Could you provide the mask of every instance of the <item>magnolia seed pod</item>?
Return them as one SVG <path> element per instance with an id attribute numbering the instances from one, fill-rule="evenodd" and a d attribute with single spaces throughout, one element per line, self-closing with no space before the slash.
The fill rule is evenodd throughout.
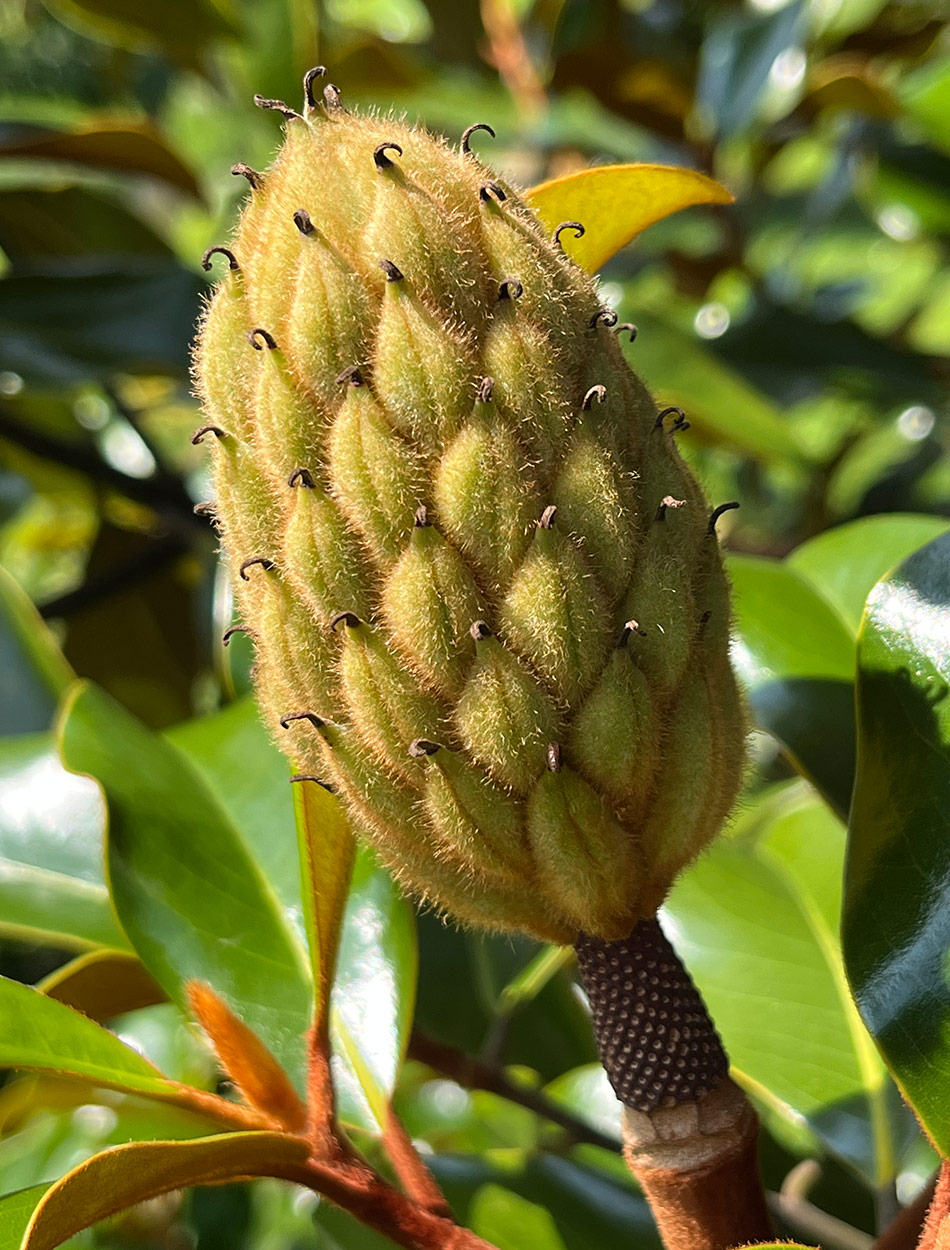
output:
<path id="1" fill-rule="evenodd" d="M 196 344 L 195 371 L 216 483 L 216 511 L 240 609 L 257 648 L 257 698 L 276 738 L 303 771 L 331 784 L 357 827 L 409 892 L 467 923 L 560 941 L 621 939 L 658 907 L 674 876 L 715 836 L 735 797 L 742 771 L 743 715 L 728 660 L 729 594 L 708 507 L 675 448 L 686 418 L 655 403 L 627 365 L 593 280 L 573 264 L 513 188 L 495 178 L 463 143 L 461 151 L 397 120 L 344 110 L 331 92 L 325 105 L 285 113 L 283 144 L 270 170 L 249 177 L 250 194 Z"/>

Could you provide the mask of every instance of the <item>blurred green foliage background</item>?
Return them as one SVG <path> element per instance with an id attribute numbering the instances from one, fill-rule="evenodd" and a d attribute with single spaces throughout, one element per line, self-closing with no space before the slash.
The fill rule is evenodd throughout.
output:
<path id="1" fill-rule="evenodd" d="M 950 511 L 947 404 L 950 337 L 950 10 L 935 0 L 228 0 L 6 0 L 0 8 L 0 562 L 11 576 L 0 588 L 0 855 L 39 820 L 24 793 L 43 784 L 46 737 L 68 669 L 95 681 L 156 730 L 222 710 L 223 787 L 272 750 L 243 714 L 249 658 L 243 638 L 220 646 L 232 610 L 209 521 L 192 508 L 207 497 L 206 456 L 188 440 L 200 420 L 189 387 L 189 345 L 207 279 L 198 262 L 206 247 L 226 241 L 247 185 L 228 171 L 236 161 L 265 168 L 277 144 L 279 117 L 253 107 L 254 92 L 298 102 L 302 72 L 322 62 L 351 104 L 401 112 L 455 138 L 473 121 L 491 122 L 498 138 L 477 137 L 478 153 L 524 187 L 595 162 L 653 161 L 698 167 L 731 187 L 735 206 L 691 210 L 657 225 L 608 264 L 603 298 L 640 329 L 627 357 L 662 399 L 687 410 L 692 430 L 679 441 L 715 501 L 740 499 L 719 530 L 732 552 L 778 559 L 834 526 L 877 514 L 917 514 L 890 563 L 939 530 Z M 767 1120 L 766 1177 L 774 1190 L 801 1159 L 820 1158 L 823 1171 L 811 1198 L 842 1222 L 823 1244 L 853 1250 L 922 1184 L 933 1159 L 849 1012 L 836 951 L 814 956 L 823 988 L 790 1004 L 802 1036 L 788 1035 L 788 1007 L 761 1016 L 767 992 L 781 996 L 783 959 L 817 949 L 801 898 L 837 890 L 851 774 L 822 775 L 850 729 L 827 750 L 817 726 L 802 750 L 776 710 L 753 702 L 761 726 L 774 732 L 832 808 L 794 776 L 772 738 L 756 737 L 756 773 L 732 843 L 685 880 L 669 916 Z M 423 917 L 417 1040 L 399 1095 L 412 1132 L 427 1143 L 453 1200 L 501 1250 L 578 1250 L 655 1245 L 649 1219 L 615 1152 L 616 1108 L 598 1075 L 586 1020 L 567 966 L 530 947 L 461 935 Z M 372 1250 L 383 1243 L 345 1218 L 268 1183 L 156 1202 L 82 1244 L 275 1250 L 298 1245 Z M 761 591 L 759 562 L 735 563 L 745 650 L 789 631 L 853 665 L 854 607 L 835 570 L 898 532 L 887 527 L 798 564 L 806 589 Z M 0 1093 L 0 1192 L 50 1178 L 106 1142 L 168 1129 L 130 1128 L 118 1111 L 8 1084 Z M 179 1075 L 213 1080 L 207 1055 L 164 1007 L 129 1016 L 122 1030 Z M 0 971 L 30 982 L 90 945 L 1 918 Z M 502 1089 L 470 1091 L 420 1061 L 432 1040 L 478 1058 Z M 589 1127 L 587 1144 L 507 1095 L 542 1088 Z M 781 934 L 757 970 L 734 956 L 764 940 L 739 931 L 767 916 Z M 66 841 L 96 824 L 77 790 L 56 809 Z M 830 643 L 796 596 L 817 588 L 839 609 Z M 213 749 L 186 725 L 177 741 L 210 758 Z M 30 599 L 50 626 L 61 653 L 31 615 Z M 727 977 L 738 978 L 750 995 L 737 1007 Z M 272 788 L 284 786 L 280 766 L 267 756 Z M 832 658 L 818 676 L 841 676 Z"/>

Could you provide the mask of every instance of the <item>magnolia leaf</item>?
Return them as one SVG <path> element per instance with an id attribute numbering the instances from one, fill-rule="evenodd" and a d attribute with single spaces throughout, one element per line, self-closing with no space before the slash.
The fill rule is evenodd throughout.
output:
<path id="1" fill-rule="evenodd" d="M 21 1244 L 22 1250 L 53 1250 L 76 1233 L 138 1203 L 186 1186 L 221 1183 L 253 1176 L 268 1176 L 296 1180 L 303 1173 L 310 1146 L 304 1139 L 272 1132 L 243 1132 L 185 1141 L 135 1142 L 113 1148 L 96 1155 L 76 1167 L 49 1189 L 35 1210 Z"/>
<path id="2" fill-rule="evenodd" d="M 948 806 L 950 783 L 950 533 L 928 543 L 877 584 L 868 598 L 858 643 L 857 709 L 858 767 L 851 810 L 842 931 L 843 950 L 849 978 L 862 1018 L 935 1147 L 946 1157 L 950 1149 L 950 869 Z"/>
<path id="3" fill-rule="evenodd" d="M 90 952 L 75 959 L 46 977 L 37 987 L 44 994 L 96 1021 L 106 1021 L 125 1013 L 167 1001 L 166 994 L 134 954 L 106 949 Z"/>
<path id="4" fill-rule="evenodd" d="M 326 1028 L 328 1004 L 355 855 L 355 840 L 340 802 L 315 780 L 301 778 L 294 786 L 294 799 L 303 883 L 303 897 L 316 998 L 314 1026 L 318 1033 Z"/>
<path id="5" fill-rule="evenodd" d="M 542 183 L 527 192 L 525 198 L 552 232 L 561 222 L 577 220 L 584 226 L 585 234 L 578 238 L 568 230 L 561 237 L 561 245 L 568 256 L 589 272 L 595 272 L 611 257 L 647 227 L 682 209 L 700 204 L 733 202 L 732 194 L 712 178 L 692 169 L 643 163 L 598 166 Z"/>
<path id="6" fill-rule="evenodd" d="M 90 1019 L 28 986 L 0 977 L 0 1017 L 4 1022 L 0 1043 L 0 1067 L 41 1070 L 82 1077 L 100 1085 L 159 1098 L 168 1098 L 175 1088 L 149 1061 Z"/>
<path id="7" fill-rule="evenodd" d="M 49 1184 L 41 1183 L 3 1196 L 0 1200 L 0 1250 L 17 1250 L 22 1241 L 23 1235 L 37 1206 L 49 1188 Z"/>

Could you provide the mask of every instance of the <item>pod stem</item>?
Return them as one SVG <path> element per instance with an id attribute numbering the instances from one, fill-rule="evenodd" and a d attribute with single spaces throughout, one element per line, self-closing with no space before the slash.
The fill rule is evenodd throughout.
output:
<path id="1" fill-rule="evenodd" d="M 742 1091 L 729 1079 L 727 1055 L 699 993 L 656 919 L 641 921 L 626 939 L 608 942 L 581 934 L 576 944 L 580 975 L 590 1002 L 597 1048 L 611 1084 L 624 1106 L 623 1129 L 625 1160 L 648 1199 L 666 1250 L 719 1250 L 772 1237 L 756 1156 L 757 1117 Z"/>

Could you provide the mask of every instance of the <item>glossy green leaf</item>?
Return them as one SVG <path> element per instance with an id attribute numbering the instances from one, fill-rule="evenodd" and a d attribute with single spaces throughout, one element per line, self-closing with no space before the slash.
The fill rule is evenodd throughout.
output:
<path id="1" fill-rule="evenodd" d="M 64 770 L 46 733 L 0 739 L 0 934 L 72 949 L 103 946 L 121 948 L 128 946 L 111 906 L 103 875 L 103 838 L 104 816 L 100 795 L 91 783 Z"/>
<path id="2" fill-rule="evenodd" d="M 544 1087 L 547 1096 L 586 1123 L 619 1143 L 621 1138 L 622 1105 L 611 1087 L 602 1064 L 585 1064 L 571 1070 Z"/>
<path id="3" fill-rule="evenodd" d="M 510 1190 L 495 1184 L 489 1184 L 480 1189 L 474 1198 L 469 1216 L 473 1230 L 499 1250 L 566 1250 L 551 1213 L 544 1207 L 531 1202 Z"/>
<path id="4" fill-rule="evenodd" d="M 843 938 L 849 976 L 862 1016 L 905 1093 L 941 1153 L 950 1153 L 950 792 L 950 537 L 944 534 L 910 557 L 871 591 L 859 640 L 858 706 L 858 769 L 850 828 Z"/>
<path id="5" fill-rule="evenodd" d="M 90 1019 L 32 988 L 6 978 L 0 978 L 0 1019 L 4 1020 L 0 1038 L 0 1067 L 43 1070 L 82 1077 L 100 1085 L 138 1092 L 148 1096 L 164 1098 L 169 1096 L 169 1084 L 158 1070 L 135 1051 Z"/>
<path id="6" fill-rule="evenodd" d="M 418 961 L 413 912 L 367 850 L 358 848 L 343 915 L 343 926 L 336 960 L 335 1013 L 346 1022 L 349 1037 L 370 1053 L 360 1065 L 364 1081 L 371 1075 L 373 1099 L 389 1099 L 412 1022 Z M 219 713 L 178 726 L 167 735 L 186 754 L 225 808 L 283 903 L 289 920 L 305 935 L 307 908 L 301 889 L 301 867 L 294 832 L 294 802 L 303 798 L 289 782 L 289 763 L 270 741 L 252 701 L 246 698 Z M 376 1133 L 380 1128 L 342 1038 L 330 1030 L 336 1053 L 335 1070 L 341 1119 Z M 319 842 L 321 813 L 328 817 L 322 806 L 313 808 L 314 836 Z M 342 829 L 334 830 L 334 839 L 343 835 Z"/>
<path id="7" fill-rule="evenodd" d="M 20 159 L 58 162 L 127 174 L 140 174 L 157 178 L 195 196 L 200 192 L 193 173 L 167 146 L 154 128 L 147 126 L 113 125 L 88 125 L 72 131 L 59 131 L 31 126 L 5 126 L 0 137 L 0 155 Z"/>
<path id="8" fill-rule="evenodd" d="M 191 1185 L 215 1184 L 255 1175 L 295 1179 L 302 1174 L 310 1148 L 305 1140 L 271 1132 L 242 1132 L 186 1141 L 134 1142 L 94 1155 L 51 1186 L 36 1208 L 22 1242 L 22 1250 L 53 1250 L 74 1234 L 140 1202 Z"/>
<path id="9" fill-rule="evenodd" d="M 294 827 L 294 800 L 287 759 L 273 744 L 252 699 L 244 697 L 215 714 L 182 722 L 165 735 L 179 749 L 183 751 L 234 823 L 295 926 L 303 932 L 301 873 Z"/>
<path id="10" fill-rule="evenodd" d="M 893 1122 L 886 1073 L 854 1007 L 845 978 L 837 937 L 845 831 L 840 821 L 819 801 L 795 784 L 767 802 L 735 840 L 718 842 L 676 885 L 664 910 L 664 926 L 708 1003 L 739 1079 L 775 1109 L 807 1118 L 813 1129 L 878 1186 L 892 1179 L 896 1165 L 898 1129 Z"/>
<path id="11" fill-rule="evenodd" d="M 817 787 L 842 817 L 847 815 L 854 775 L 854 715 L 853 710 L 854 642 L 835 610 L 801 577 L 785 563 L 758 557 L 730 556 L 728 567 L 734 590 L 734 608 L 738 633 L 732 659 L 748 694 L 749 704 L 758 724 L 779 741 L 797 769 Z"/>
<path id="12" fill-rule="evenodd" d="M 141 959 L 172 999 L 184 1007 L 188 980 L 206 981 L 266 1044 L 302 1090 L 305 1086 L 305 1035 L 311 1017 L 311 989 L 303 949 L 234 825 L 184 755 L 140 724 L 109 697 L 89 685 L 79 685 L 66 704 L 60 727 L 63 758 L 68 767 L 96 778 L 104 789 L 109 810 L 108 865 L 113 899 L 124 928 Z"/>
<path id="13" fill-rule="evenodd" d="M 341 802 L 316 781 L 302 779 L 294 784 L 295 816 L 304 889 L 303 901 L 315 994 L 314 1026 L 319 1032 L 327 1027 L 329 1001 L 339 947 L 345 907 L 351 879 L 356 848 L 355 839 Z"/>
<path id="14" fill-rule="evenodd" d="M 75 677 L 44 622 L 28 597 L 6 571 L 0 568 L 0 735 L 28 733 L 47 729 L 51 723 L 58 701 Z"/>
<path id="15" fill-rule="evenodd" d="M 0 1197 L 0 1250 L 19 1250 L 23 1236 L 37 1206 L 50 1187 L 47 1183 L 42 1183 Z"/>
<path id="16" fill-rule="evenodd" d="M 380 1131 L 379 1110 L 391 1097 L 407 1046 L 413 1018 L 418 962 L 415 922 L 411 908 L 365 846 L 357 848 L 337 959 L 336 975 L 331 997 L 331 1035 L 334 1077 L 342 1119 L 375 1132 Z M 352 1046 L 359 1048 L 355 1065 Z"/>
<path id="17" fill-rule="evenodd" d="M 683 406 L 700 437 L 738 449 L 763 462 L 804 460 L 805 452 L 789 422 L 783 418 L 780 408 L 763 392 L 723 361 L 698 339 L 669 322 L 639 309 L 635 315 L 639 332 L 634 346 L 624 345 L 626 358 L 663 402 Z"/>
<path id="18" fill-rule="evenodd" d="M 917 549 L 946 531 L 950 522 L 943 518 L 921 514 L 889 514 L 865 517 L 828 530 L 804 543 L 789 555 L 786 562 L 836 608 L 856 636 L 860 627 L 866 600 L 875 584 L 893 568 Z"/>
<path id="19" fill-rule="evenodd" d="M 713 179 L 693 169 L 644 163 L 596 166 L 562 176 L 533 187 L 524 197 L 550 231 L 554 231 L 560 223 L 577 220 L 583 224 L 584 232 L 579 238 L 574 231 L 565 231 L 559 242 L 568 256 L 589 272 L 597 272 L 606 261 L 647 227 L 682 209 L 699 204 L 733 202 L 732 194 Z"/>

